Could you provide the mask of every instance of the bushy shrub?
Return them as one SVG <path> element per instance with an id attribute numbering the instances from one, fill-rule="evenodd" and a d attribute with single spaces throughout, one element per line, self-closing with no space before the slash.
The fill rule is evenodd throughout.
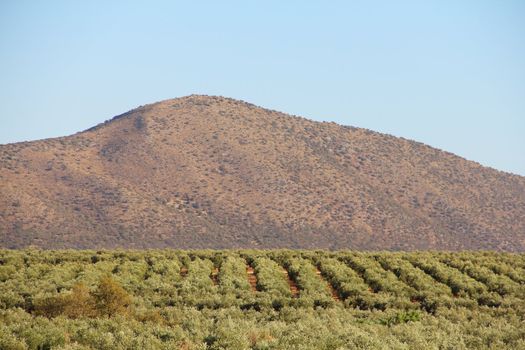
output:
<path id="1" fill-rule="evenodd" d="M 119 314 L 126 314 L 132 301 L 131 297 L 111 276 L 105 276 L 100 281 L 95 291 L 90 294 L 93 300 L 95 309 L 98 315 L 108 316 L 110 317 Z M 85 305 L 89 305 L 90 301 L 89 298 L 85 300 Z"/>
<path id="2" fill-rule="evenodd" d="M 35 301 L 35 314 L 50 318 L 62 315 L 71 318 L 111 316 L 127 313 L 132 300 L 130 295 L 110 276 L 102 277 L 97 287 L 94 291 L 90 291 L 83 283 L 79 283 L 74 286 L 71 292 L 43 298 Z"/>

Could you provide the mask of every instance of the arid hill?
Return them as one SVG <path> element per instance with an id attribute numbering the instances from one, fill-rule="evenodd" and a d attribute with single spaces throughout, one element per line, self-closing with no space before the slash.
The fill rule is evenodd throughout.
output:
<path id="1" fill-rule="evenodd" d="M 357 128 L 313 121 L 257 107 L 248 103 L 221 97 L 189 96 L 140 107 L 86 131 L 65 137 L 0 146 L 0 247 L 16 248 L 32 245 L 48 248 L 130 248 L 163 247 L 188 248 L 343 248 L 404 250 L 423 249 L 491 249 L 513 251 L 525 251 L 525 178 L 491 169 L 420 143 Z"/>

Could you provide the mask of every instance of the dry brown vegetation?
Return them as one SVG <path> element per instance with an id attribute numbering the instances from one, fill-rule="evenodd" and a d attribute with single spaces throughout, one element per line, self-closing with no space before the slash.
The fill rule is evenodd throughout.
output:
<path id="1" fill-rule="evenodd" d="M 106 247 L 144 248 L 149 247 L 208 248 L 244 247 L 263 248 L 288 247 L 294 248 L 423 249 L 491 249 L 513 251 L 525 251 L 525 178 L 491 169 L 419 143 L 362 129 L 311 121 L 223 97 L 189 96 L 140 107 L 84 132 L 66 137 L 0 146 L 0 246 L 13 248 L 26 246 L 91 248 Z"/>
<path id="2" fill-rule="evenodd" d="M 71 318 L 94 317 L 110 317 L 118 315 L 124 315 L 128 312 L 128 308 L 132 301 L 131 296 L 109 275 L 101 278 L 95 291 L 90 291 L 86 285 L 80 282 L 73 286 L 71 293 L 52 296 L 39 300 L 34 307 L 35 314 L 50 317 L 55 317 L 60 315 L 64 315 Z"/>

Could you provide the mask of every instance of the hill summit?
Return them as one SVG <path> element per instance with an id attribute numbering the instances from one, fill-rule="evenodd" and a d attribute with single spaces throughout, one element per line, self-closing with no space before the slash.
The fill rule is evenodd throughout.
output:
<path id="1" fill-rule="evenodd" d="M 32 245 L 48 248 L 234 248 L 297 248 L 414 250 L 419 249 L 490 249 L 512 251 L 525 251 L 525 178 L 491 169 L 420 143 L 363 129 L 304 119 L 228 98 L 192 95 L 139 107 L 83 132 L 69 136 L 0 146 L 0 247 L 15 248 Z"/>

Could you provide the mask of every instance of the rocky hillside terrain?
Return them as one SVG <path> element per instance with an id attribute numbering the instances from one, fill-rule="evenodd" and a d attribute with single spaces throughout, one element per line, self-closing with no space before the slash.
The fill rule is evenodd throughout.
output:
<path id="1" fill-rule="evenodd" d="M 341 249 L 345 248 L 401 250 L 430 249 L 488 249 L 525 252 L 525 178 L 495 170 L 420 143 L 363 129 L 304 119 L 228 98 L 192 95 L 139 107 L 83 132 L 69 136 L 0 146 L 0 246 L 7 248 L 34 246 L 49 248 L 278 248 Z"/>

